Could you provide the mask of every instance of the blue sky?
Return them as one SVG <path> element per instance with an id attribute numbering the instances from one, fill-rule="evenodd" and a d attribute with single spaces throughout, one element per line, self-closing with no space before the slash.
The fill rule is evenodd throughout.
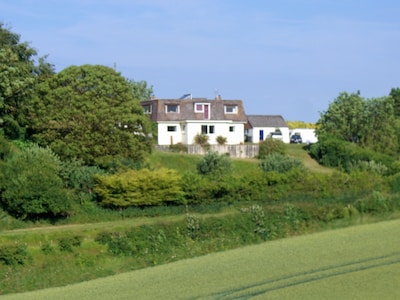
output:
<path id="1" fill-rule="evenodd" d="M 187 93 L 192 93 L 193 97 L 204 97 L 212 99 L 219 93 L 223 99 L 242 99 L 247 114 L 279 114 L 289 121 L 299 120 L 307 122 L 316 122 L 320 115 L 341 92 L 360 92 L 363 97 L 370 98 L 388 95 L 392 87 L 400 87 L 400 1 L 392 0 L 167 0 L 0 0 L 0 21 L 17 33 L 43 56 L 49 54 L 48 60 L 60 71 L 70 65 L 99 64 L 117 68 L 123 76 L 137 81 L 144 80 L 153 87 L 155 96 L 162 98 L 177 98 Z"/>

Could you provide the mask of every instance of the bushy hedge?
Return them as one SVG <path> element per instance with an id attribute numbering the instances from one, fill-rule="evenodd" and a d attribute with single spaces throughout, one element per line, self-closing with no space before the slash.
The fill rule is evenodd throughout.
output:
<path id="1" fill-rule="evenodd" d="M 181 203 L 183 194 L 180 183 L 181 177 L 176 171 L 167 169 L 162 169 L 151 171 L 146 168 L 141 170 L 129 170 L 125 172 L 109 175 L 97 175 L 95 178 L 96 183 L 94 188 L 98 201 L 102 206 L 111 207 L 146 206 L 151 205 L 160 205 L 168 203 Z"/>
<path id="2" fill-rule="evenodd" d="M 267 138 L 262 142 L 259 145 L 259 149 L 258 158 L 261 159 L 265 158 L 268 155 L 276 153 L 281 154 L 285 154 L 286 148 L 286 146 L 284 142 L 278 139 Z"/>
<path id="3" fill-rule="evenodd" d="M 383 165 L 387 168 L 386 175 L 394 174 L 400 172 L 400 162 L 393 157 L 385 154 L 379 153 L 369 149 L 363 148 L 354 143 L 347 142 L 331 136 L 322 136 L 317 143 L 310 146 L 309 151 L 312 157 L 313 157 L 322 165 L 333 167 L 338 167 L 348 172 L 352 171 L 354 167 L 359 168 L 361 162 L 374 162 L 375 166 L 379 165 Z"/>

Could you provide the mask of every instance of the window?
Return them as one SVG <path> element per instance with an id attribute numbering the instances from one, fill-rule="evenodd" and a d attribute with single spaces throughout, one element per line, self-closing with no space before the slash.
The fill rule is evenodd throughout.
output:
<path id="1" fill-rule="evenodd" d="M 210 104 L 208 103 L 195 103 L 194 106 L 194 112 L 197 113 L 202 113 L 203 115 L 203 119 L 210 119 Z"/>
<path id="2" fill-rule="evenodd" d="M 168 132 L 176 132 L 177 131 L 177 127 L 175 126 L 168 126 L 167 129 Z"/>
<path id="3" fill-rule="evenodd" d="M 151 105 L 145 105 L 144 107 L 143 105 L 144 114 L 151 114 L 152 110 L 152 109 Z"/>
<path id="4" fill-rule="evenodd" d="M 226 105 L 225 108 L 225 113 L 228 114 L 237 114 L 238 110 L 238 109 L 237 105 Z"/>
<path id="5" fill-rule="evenodd" d="M 169 113 L 179 113 L 179 105 L 175 104 L 169 104 L 167 105 L 166 106 L 166 112 Z"/>
<path id="6" fill-rule="evenodd" d="M 229 132 L 234 132 L 235 131 L 235 127 L 233 126 L 229 126 Z"/>
<path id="7" fill-rule="evenodd" d="M 204 105 L 202 104 L 196 103 L 195 106 L 195 113 L 200 113 L 204 112 Z"/>
<path id="8" fill-rule="evenodd" d="M 202 125 L 201 128 L 201 133 L 204 134 L 214 134 L 215 132 L 215 126 L 213 125 L 208 126 L 206 125 Z"/>

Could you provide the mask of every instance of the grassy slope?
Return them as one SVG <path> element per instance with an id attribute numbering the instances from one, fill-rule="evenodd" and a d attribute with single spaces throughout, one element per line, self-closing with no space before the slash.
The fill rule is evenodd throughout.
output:
<path id="1" fill-rule="evenodd" d="M 400 238 L 398 231 L 400 220 L 353 227 L 275 241 L 205 256 L 91 281 L 60 288 L 55 288 L 22 294 L 6 295 L 2 299 L 135 299 L 246 299 L 250 298 L 259 299 L 399 299 L 398 279 L 400 275 Z"/>
<path id="2" fill-rule="evenodd" d="M 200 156 L 183 154 L 160 152 L 161 151 L 156 151 L 149 157 L 148 162 L 152 168 L 158 168 L 162 167 L 174 169 L 182 173 L 189 171 L 196 172 L 196 167 L 197 163 L 200 159 Z M 312 159 L 304 149 L 304 145 L 290 144 L 286 146 L 286 153 L 291 156 L 301 160 L 308 169 L 313 172 L 317 172 L 328 173 L 332 171 L 332 169 L 319 165 L 316 161 Z M 252 173 L 259 170 L 257 159 L 232 159 L 233 170 L 242 176 L 248 173 Z"/>

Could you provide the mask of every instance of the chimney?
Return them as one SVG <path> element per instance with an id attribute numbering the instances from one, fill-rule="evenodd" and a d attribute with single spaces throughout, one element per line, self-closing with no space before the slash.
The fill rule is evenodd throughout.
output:
<path id="1" fill-rule="evenodd" d="M 222 99 L 221 95 L 217 95 L 215 98 L 215 100 L 222 100 Z"/>

